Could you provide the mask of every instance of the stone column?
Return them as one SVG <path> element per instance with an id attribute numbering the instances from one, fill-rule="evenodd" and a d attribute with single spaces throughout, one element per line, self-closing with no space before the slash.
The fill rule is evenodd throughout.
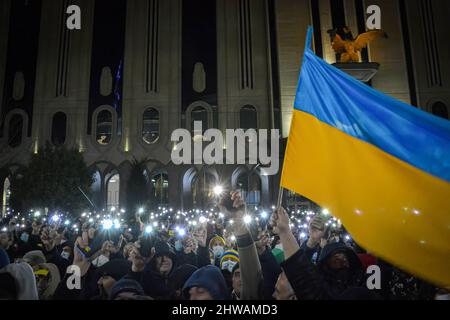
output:
<path id="1" fill-rule="evenodd" d="M 280 90 L 282 118 L 282 137 L 287 137 L 289 133 L 293 106 L 297 88 L 300 69 L 305 43 L 307 26 L 311 24 L 310 4 L 309 0 L 299 0 L 295 1 L 285 0 L 277 0 L 275 3 L 277 27 Z"/>
<path id="2" fill-rule="evenodd" d="M 333 29 L 332 14 L 331 9 L 330 0 L 319 0 L 320 19 L 321 25 L 321 30 L 323 53 L 323 59 L 331 64 L 336 62 L 336 55 L 332 48 L 330 39 L 330 35 L 328 34 L 328 30 Z"/>
<path id="3" fill-rule="evenodd" d="M 94 2 L 87 0 L 78 0 L 71 2 L 81 7 L 81 30 L 68 30 L 66 26 L 67 16 L 63 1 L 55 0 L 43 0 L 39 47 L 36 76 L 36 81 L 32 136 L 35 143 L 42 146 L 45 142 L 51 138 L 51 128 L 53 115 L 60 110 L 67 115 L 67 123 L 66 146 L 78 149 L 84 145 L 83 140 L 86 134 L 86 124 L 89 95 L 90 71 Z"/>
<path id="4" fill-rule="evenodd" d="M 376 5 L 380 6 L 381 10 L 382 19 L 381 23 L 382 29 L 388 33 L 389 39 L 380 39 L 372 43 L 369 47 L 369 61 L 381 63 L 379 71 L 372 81 L 373 88 L 402 101 L 410 104 L 410 96 L 404 46 L 399 7 L 399 1 L 383 0 L 371 0 L 369 1 L 364 1 L 364 8 L 370 5 Z"/>
<path id="5" fill-rule="evenodd" d="M 222 131 L 227 128 L 239 128 L 239 110 L 246 105 L 251 105 L 255 107 L 258 113 L 258 128 L 270 128 L 270 100 L 269 87 L 268 52 L 269 43 L 267 33 L 266 4 L 264 0 L 217 0 L 217 26 L 218 76 L 218 95 L 219 127 Z"/>
<path id="6" fill-rule="evenodd" d="M 427 111 L 431 111 L 433 103 L 440 101 L 447 105 L 447 109 L 450 115 L 450 44 L 448 40 L 450 37 L 450 29 L 448 26 L 448 19 L 450 15 L 450 2 L 445 0 L 422 1 L 418 0 L 407 0 L 405 4 L 409 30 L 409 34 L 413 64 L 415 79 L 419 107 Z"/>

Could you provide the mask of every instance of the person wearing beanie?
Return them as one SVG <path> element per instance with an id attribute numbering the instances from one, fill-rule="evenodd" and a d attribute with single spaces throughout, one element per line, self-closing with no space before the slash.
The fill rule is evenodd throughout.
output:
<path id="1" fill-rule="evenodd" d="M 111 291 L 109 296 L 109 300 L 136 300 L 136 296 L 144 296 L 144 290 L 140 284 L 140 283 L 134 280 L 125 278 L 118 281 L 112 286 Z"/>
<path id="2" fill-rule="evenodd" d="M 190 300 L 226 300 L 230 299 L 227 286 L 224 278 L 219 268 L 209 265 L 201 268 L 194 272 L 191 277 L 187 280 L 183 288 L 183 292 L 186 297 Z"/>
<path id="3" fill-rule="evenodd" d="M 223 254 L 225 250 L 225 248 L 226 242 L 224 238 L 217 235 L 215 235 L 210 239 L 209 244 L 209 249 L 211 253 L 211 263 L 219 267 L 220 267 L 220 258 Z"/>
<path id="4" fill-rule="evenodd" d="M 132 260 L 132 272 L 126 277 L 138 281 L 142 286 L 147 295 L 148 295 L 155 299 L 169 299 L 171 295 L 171 287 L 172 275 L 177 266 L 176 254 L 172 248 L 167 242 L 160 241 L 155 243 L 154 247 L 151 249 L 154 254 L 152 259 L 147 263 L 146 259 L 142 256 L 137 248 L 132 249 L 129 260 Z"/>
<path id="5" fill-rule="evenodd" d="M 212 249 L 216 246 L 220 245 L 220 246 L 224 247 L 226 243 L 225 239 L 222 237 L 218 235 L 213 235 L 209 242 L 209 248 Z"/>
<path id="6" fill-rule="evenodd" d="M 99 277 L 97 282 L 99 289 L 100 295 L 93 299 L 107 300 L 115 283 L 132 271 L 130 270 L 132 265 L 130 261 L 122 259 L 115 259 L 108 262 L 102 266 L 97 270 Z"/>
<path id="7" fill-rule="evenodd" d="M 239 263 L 239 255 L 237 251 L 232 249 L 225 251 L 221 257 L 220 256 L 219 264 L 220 268 L 225 279 L 230 292 L 232 291 L 232 270 L 235 264 Z"/>
<path id="8" fill-rule="evenodd" d="M 172 270 L 176 260 L 176 254 L 172 247 L 166 242 L 160 241 L 155 244 L 154 250 L 155 254 L 151 261 L 151 266 L 152 270 L 162 275 L 166 275 L 170 274 Z"/>
<path id="9" fill-rule="evenodd" d="M 232 249 L 231 249 L 224 252 L 220 259 L 220 269 L 223 270 L 227 270 L 231 273 L 234 266 L 238 263 L 239 263 L 239 255 L 237 251 Z"/>

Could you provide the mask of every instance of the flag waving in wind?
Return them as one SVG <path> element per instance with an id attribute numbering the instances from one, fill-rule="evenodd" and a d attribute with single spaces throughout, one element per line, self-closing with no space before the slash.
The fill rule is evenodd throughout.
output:
<path id="1" fill-rule="evenodd" d="M 450 286 L 450 121 L 439 118 L 385 95 L 373 89 L 330 65 L 315 55 L 311 49 L 312 28 L 309 28 L 288 142 L 285 155 L 281 186 L 302 195 L 329 209 L 343 224 L 357 242 L 369 251 L 404 270 L 442 286 Z"/>

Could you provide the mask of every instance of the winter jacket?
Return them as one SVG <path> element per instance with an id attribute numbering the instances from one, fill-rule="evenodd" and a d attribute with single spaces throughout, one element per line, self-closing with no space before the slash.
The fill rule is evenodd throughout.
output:
<path id="1" fill-rule="evenodd" d="M 85 275 L 81 277 L 81 289 L 68 289 L 67 282 L 73 274 L 65 273 L 65 276 L 63 277 L 53 295 L 53 300 L 89 300 L 99 294 L 99 291 L 97 283 L 99 277 L 97 269 L 91 264 L 90 264 L 89 268 Z"/>
<path id="2" fill-rule="evenodd" d="M 305 254 L 304 250 L 300 249 L 291 257 L 282 263 L 282 267 L 296 295 L 299 300 L 309 300 L 330 299 L 334 300 L 347 299 L 378 299 L 377 295 L 369 291 L 365 286 L 365 275 L 363 272 L 361 263 L 353 250 L 340 243 L 332 243 L 324 247 L 321 253 L 317 267 L 312 263 L 309 257 Z M 329 258 L 337 252 L 345 252 L 349 260 L 350 267 L 349 272 L 350 276 L 344 280 L 339 278 L 335 273 L 328 271 L 326 264 Z"/>
<path id="3" fill-rule="evenodd" d="M 51 263 L 57 266 L 61 276 L 62 275 L 66 273 L 67 267 L 69 267 L 71 263 L 69 260 L 63 258 L 61 255 L 60 247 L 55 247 L 53 250 L 44 252 L 46 257 L 47 262 Z"/>
<path id="4" fill-rule="evenodd" d="M 192 253 L 187 254 L 182 251 L 178 251 L 176 254 L 176 258 L 178 266 L 179 265 L 184 265 L 186 264 L 195 266 L 199 268 L 200 268 L 206 265 L 210 264 L 209 251 L 207 247 L 203 247 L 199 246 L 196 253 L 190 252 Z"/>
<path id="5" fill-rule="evenodd" d="M 265 300 L 269 300 L 272 299 L 272 295 L 275 289 L 275 286 L 279 275 L 282 271 L 277 261 L 272 253 L 270 249 L 266 249 L 259 257 L 260 262 L 263 276 L 263 295 Z"/>
<path id="6" fill-rule="evenodd" d="M 304 252 L 305 255 L 310 259 L 312 263 L 317 264 L 321 252 L 321 248 L 320 245 L 315 245 L 317 246 L 313 248 L 309 248 L 307 245 L 308 240 L 307 240 L 303 242 L 300 247 Z"/>
<path id="7" fill-rule="evenodd" d="M 155 299 L 162 300 L 169 299 L 173 295 L 172 288 L 172 279 L 174 271 L 178 266 L 175 252 L 173 250 L 166 242 L 157 242 L 155 245 L 155 255 L 151 261 L 147 264 L 142 272 L 130 272 L 126 277 L 138 281 L 144 289 L 145 293 Z M 161 275 L 155 268 L 156 259 L 163 255 L 168 255 L 172 260 L 172 268 L 168 275 Z"/>
<path id="8" fill-rule="evenodd" d="M 147 268 L 142 272 L 132 272 L 128 274 L 125 278 L 135 280 L 140 283 L 144 290 L 146 294 L 155 299 L 160 300 L 165 300 L 170 298 L 173 294 L 172 290 L 171 279 L 172 274 L 175 268 L 173 267 L 170 273 L 166 276 L 161 275 L 160 273 L 148 268 Z"/>

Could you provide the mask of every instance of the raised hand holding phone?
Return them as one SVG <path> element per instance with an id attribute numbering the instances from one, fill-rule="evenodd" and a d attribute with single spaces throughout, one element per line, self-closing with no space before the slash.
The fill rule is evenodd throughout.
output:
<path id="1" fill-rule="evenodd" d="M 229 199 L 232 201 L 232 210 L 229 210 L 226 205 L 229 200 L 225 200 L 229 197 L 228 196 L 224 197 L 219 203 L 218 208 L 230 219 L 235 220 L 234 226 L 234 232 L 236 236 L 242 235 L 248 233 L 249 231 L 244 221 L 244 217 L 246 213 L 246 205 L 244 200 L 242 199 L 239 191 L 234 191 L 230 193 Z"/>

